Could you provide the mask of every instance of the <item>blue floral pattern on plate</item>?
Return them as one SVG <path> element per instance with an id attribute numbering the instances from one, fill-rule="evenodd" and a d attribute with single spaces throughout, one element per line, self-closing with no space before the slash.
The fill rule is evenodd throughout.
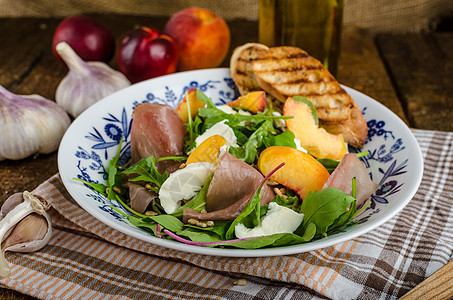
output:
<path id="1" fill-rule="evenodd" d="M 365 164 L 370 169 L 370 161 L 375 160 L 388 168 L 378 167 L 379 174 L 370 172 L 371 178 L 376 182 L 380 174 L 379 188 L 370 199 L 371 203 L 360 215 L 365 217 L 359 217 L 357 221 L 361 223 L 366 222 L 370 216 L 380 211 L 379 204 L 384 205 L 388 204 L 387 197 L 399 191 L 403 183 L 399 183 L 393 177 L 406 173 L 407 159 L 399 163 L 394 157 L 394 154 L 405 149 L 401 138 L 396 138 L 394 133 L 386 128 L 385 120 L 371 119 L 367 121 L 368 128 L 367 143 L 375 139 L 382 139 L 387 142 L 374 149 L 368 149 L 369 154 L 360 158 Z M 103 128 L 94 128 L 85 137 L 94 143 L 88 151 L 80 147 L 75 156 L 79 158 L 77 167 L 80 171 L 77 177 L 86 181 L 99 183 L 92 179 L 89 170 L 102 174 L 105 181 L 107 177 L 107 172 L 100 159 L 100 155 L 104 155 L 107 161 L 107 149 L 118 146 L 122 136 L 123 144 L 120 155 L 120 164 L 125 164 L 130 157 L 130 131 L 132 120 L 126 113 L 127 109 L 123 108 L 120 116 L 109 114 L 101 119 L 106 121 Z M 188 86 L 184 86 L 180 92 L 166 86 L 163 96 L 151 92 L 146 94 L 143 100 L 133 101 L 133 108 L 140 103 L 154 103 L 167 104 L 172 107 L 176 107 L 190 88 L 197 88 L 204 92 L 211 90 L 217 90 L 217 98 L 213 99 L 217 104 L 224 104 L 236 99 L 239 95 L 233 81 L 229 78 L 223 78 L 231 90 L 217 89 L 220 81 L 209 81 L 202 83 L 193 80 Z M 111 205 L 128 213 L 122 206 L 113 202 L 102 200 L 99 195 L 87 194 L 87 196 L 98 201 L 100 209 L 111 214 L 116 219 L 125 221 L 119 213 L 111 208 Z M 349 151 L 358 153 L 359 149 L 350 147 Z M 366 118 L 367 106 L 361 111 Z M 372 210 L 371 214 L 367 210 Z"/>
<path id="2" fill-rule="evenodd" d="M 107 171 L 100 158 L 102 154 L 107 162 L 107 164 L 109 159 L 107 149 L 112 148 L 117 148 L 122 138 L 122 148 L 120 154 L 120 165 L 126 164 L 130 157 L 130 131 L 132 122 L 132 118 L 126 113 L 126 109 L 124 106 L 120 115 L 116 116 L 110 113 L 101 118 L 105 121 L 103 128 L 94 128 L 84 137 L 92 142 L 91 149 L 85 149 L 79 146 L 78 149 L 74 154 L 78 159 L 77 167 L 79 171 L 77 178 L 90 182 L 97 183 L 101 183 L 91 178 L 91 171 L 102 175 L 103 180 L 107 180 Z M 137 105 L 141 103 L 154 103 L 165 104 L 175 108 L 182 100 L 189 89 L 194 88 L 201 90 L 202 92 L 213 91 L 217 91 L 217 96 L 213 101 L 219 105 L 227 103 L 239 97 L 239 93 L 232 79 L 224 77 L 222 86 L 220 81 L 216 81 L 210 80 L 203 83 L 196 81 L 191 81 L 188 86 L 183 86 L 181 91 L 174 90 L 166 85 L 163 95 L 155 93 L 147 93 L 143 99 L 132 101 L 132 110 Z M 103 211 L 108 213 L 118 220 L 124 222 L 128 222 L 122 215 L 112 208 L 112 206 L 129 215 L 129 212 L 123 207 L 114 201 L 110 201 L 101 196 L 97 192 L 87 193 L 86 196 L 99 202 L 99 208 Z M 227 89 L 223 89 L 226 85 Z"/>
<path id="3" fill-rule="evenodd" d="M 76 177 L 92 182 L 105 182 L 108 162 L 117 152 L 121 136 L 123 141 L 120 157 L 122 165 L 130 156 L 130 133 L 132 111 L 137 104 L 145 102 L 166 104 L 175 108 L 190 88 L 199 88 L 218 104 L 228 103 L 240 96 L 229 74 L 229 69 L 223 68 L 179 73 L 142 82 L 118 92 L 95 104 L 79 116 L 68 129 L 61 143 L 58 158 L 60 175 L 65 186 L 73 198 L 89 213 L 109 226 L 121 232 L 151 243 L 182 251 L 212 255 L 249 257 L 292 254 L 326 247 L 362 235 L 387 221 L 406 205 L 420 184 L 423 167 L 423 160 L 419 146 L 407 126 L 387 109 L 372 99 L 348 87 L 343 87 L 354 99 L 362 110 L 369 128 L 366 144 L 363 150 L 349 148 L 351 153 L 366 150 L 370 153 L 361 159 L 367 167 L 374 182 L 379 183 L 380 187 L 367 203 L 370 203 L 356 218 L 357 224 L 344 229 L 323 239 L 295 246 L 255 250 L 241 250 L 212 248 L 184 245 L 180 243 L 154 237 L 145 231 L 133 226 L 118 211 L 127 213 L 121 205 L 98 194 L 74 179 Z"/>

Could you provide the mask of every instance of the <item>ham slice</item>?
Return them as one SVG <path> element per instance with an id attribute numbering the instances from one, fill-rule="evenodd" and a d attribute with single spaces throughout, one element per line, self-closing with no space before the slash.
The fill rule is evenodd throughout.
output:
<path id="1" fill-rule="evenodd" d="M 208 189 L 206 205 L 208 213 L 199 213 L 194 210 L 185 209 L 183 213 L 183 219 L 186 221 L 191 218 L 202 220 L 233 220 L 240 214 L 259 185 L 264 178 L 260 172 L 251 166 L 235 157 L 228 152 L 222 154 L 212 180 Z M 271 202 L 276 195 L 269 186 L 264 185 L 261 192 L 261 206 Z"/>
<path id="2" fill-rule="evenodd" d="M 330 176 L 323 188 L 331 187 L 335 187 L 350 195 L 352 194 L 352 178 L 356 177 L 356 189 L 357 193 L 356 197 L 357 201 L 357 207 L 369 199 L 374 192 L 378 189 L 379 185 L 375 183 L 371 180 L 364 163 L 359 159 L 355 153 L 349 153 L 344 155 L 340 163 Z"/>
<path id="3" fill-rule="evenodd" d="M 184 209 L 183 214 L 183 223 L 187 223 L 189 219 L 206 220 L 218 221 L 221 220 L 233 220 L 237 218 L 245 207 L 252 195 L 247 195 L 233 203 L 232 205 L 223 209 L 211 212 L 205 213 L 200 213 L 195 210 L 191 209 Z"/>
<path id="4" fill-rule="evenodd" d="M 131 129 L 131 159 L 133 164 L 141 159 L 153 155 L 156 159 L 164 156 L 179 155 L 183 154 L 184 138 L 186 131 L 183 122 L 175 110 L 168 106 L 160 104 L 143 103 L 136 106 L 133 113 L 133 119 Z M 172 161 L 163 161 L 156 164 L 157 169 L 161 172 L 166 170 L 171 172 L 177 169 L 179 163 Z"/>
<path id="5" fill-rule="evenodd" d="M 130 201 L 131 208 L 136 211 L 140 213 L 144 213 L 146 209 L 153 199 L 156 199 L 158 196 L 155 192 L 148 189 L 138 184 L 130 182 L 128 182 L 127 185 L 129 189 Z"/>

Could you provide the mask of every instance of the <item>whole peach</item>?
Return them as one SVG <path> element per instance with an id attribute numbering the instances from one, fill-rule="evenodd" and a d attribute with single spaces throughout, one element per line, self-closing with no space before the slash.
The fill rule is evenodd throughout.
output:
<path id="1" fill-rule="evenodd" d="M 220 65 L 225 58 L 230 46 L 230 31 L 228 26 L 222 18 L 211 11 L 203 8 L 195 7 L 190 7 L 176 13 L 170 18 L 165 27 L 164 32 L 170 36 L 176 41 L 180 55 L 179 67 L 177 68 L 181 71 L 216 67 Z"/>

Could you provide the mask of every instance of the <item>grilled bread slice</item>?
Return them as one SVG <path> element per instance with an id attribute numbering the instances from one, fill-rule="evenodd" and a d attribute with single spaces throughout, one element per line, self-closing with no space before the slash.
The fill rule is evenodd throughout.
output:
<path id="1" fill-rule="evenodd" d="M 244 95 L 254 91 L 262 90 L 257 81 L 253 72 L 252 61 L 256 59 L 262 52 L 269 50 L 269 48 L 263 44 L 253 43 L 248 43 L 234 49 L 230 61 L 230 69 L 231 75 L 241 95 Z"/>
<path id="2" fill-rule="evenodd" d="M 269 50 L 269 47 L 258 43 L 247 43 L 234 49 L 230 61 L 230 71 L 232 78 L 236 85 L 241 95 L 244 95 L 254 91 L 263 91 L 263 88 L 259 85 L 252 68 L 252 63 L 261 53 Z M 266 104 L 271 104 L 274 108 L 281 109 L 283 108 L 283 103 L 274 98 L 270 93 L 266 93 Z"/>
<path id="3" fill-rule="evenodd" d="M 362 147 L 365 143 L 367 135 L 367 125 L 361 112 L 354 101 L 320 62 L 297 47 L 273 47 L 266 51 L 259 51 L 258 55 L 253 57 L 250 61 L 252 65 L 253 74 L 252 81 L 284 104 L 288 97 L 299 96 L 304 96 L 311 100 L 317 109 L 320 125 L 332 134 L 343 134 L 345 141 L 355 147 Z"/>

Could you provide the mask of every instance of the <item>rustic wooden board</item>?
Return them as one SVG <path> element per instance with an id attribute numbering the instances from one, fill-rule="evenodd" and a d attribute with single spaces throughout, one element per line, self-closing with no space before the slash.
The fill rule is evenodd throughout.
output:
<path id="1" fill-rule="evenodd" d="M 0 49 L 0 84 L 9 89 L 14 89 L 14 85 L 22 81 L 23 78 L 27 76 L 29 72 L 37 62 L 42 55 L 44 50 L 49 47 L 48 30 L 39 19 L 28 19 L 24 22 L 19 22 L 14 19 L 6 19 L 1 20 Z"/>
<path id="2" fill-rule="evenodd" d="M 392 83 L 376 48 L 372 37 L 367 30 L 348 27 L 345 27 L 343 31 L 342 48 L 340 59 L 338 81 L 373 98 L 383 104 L 398 115 L 404 122 L 409 125 L 401 104 L 394 90 Z"/>
<path id="3" fill-rule="evenodd" d="M 442 33 L 416 34 L 379 34 L 376 38 L 377 45 L 384 60 L 397 92 L 404 106 L 412 126 L 417 128 L 453 131 L 453 103 L 452 99 L 453 91 L 453 33 Z"/>

